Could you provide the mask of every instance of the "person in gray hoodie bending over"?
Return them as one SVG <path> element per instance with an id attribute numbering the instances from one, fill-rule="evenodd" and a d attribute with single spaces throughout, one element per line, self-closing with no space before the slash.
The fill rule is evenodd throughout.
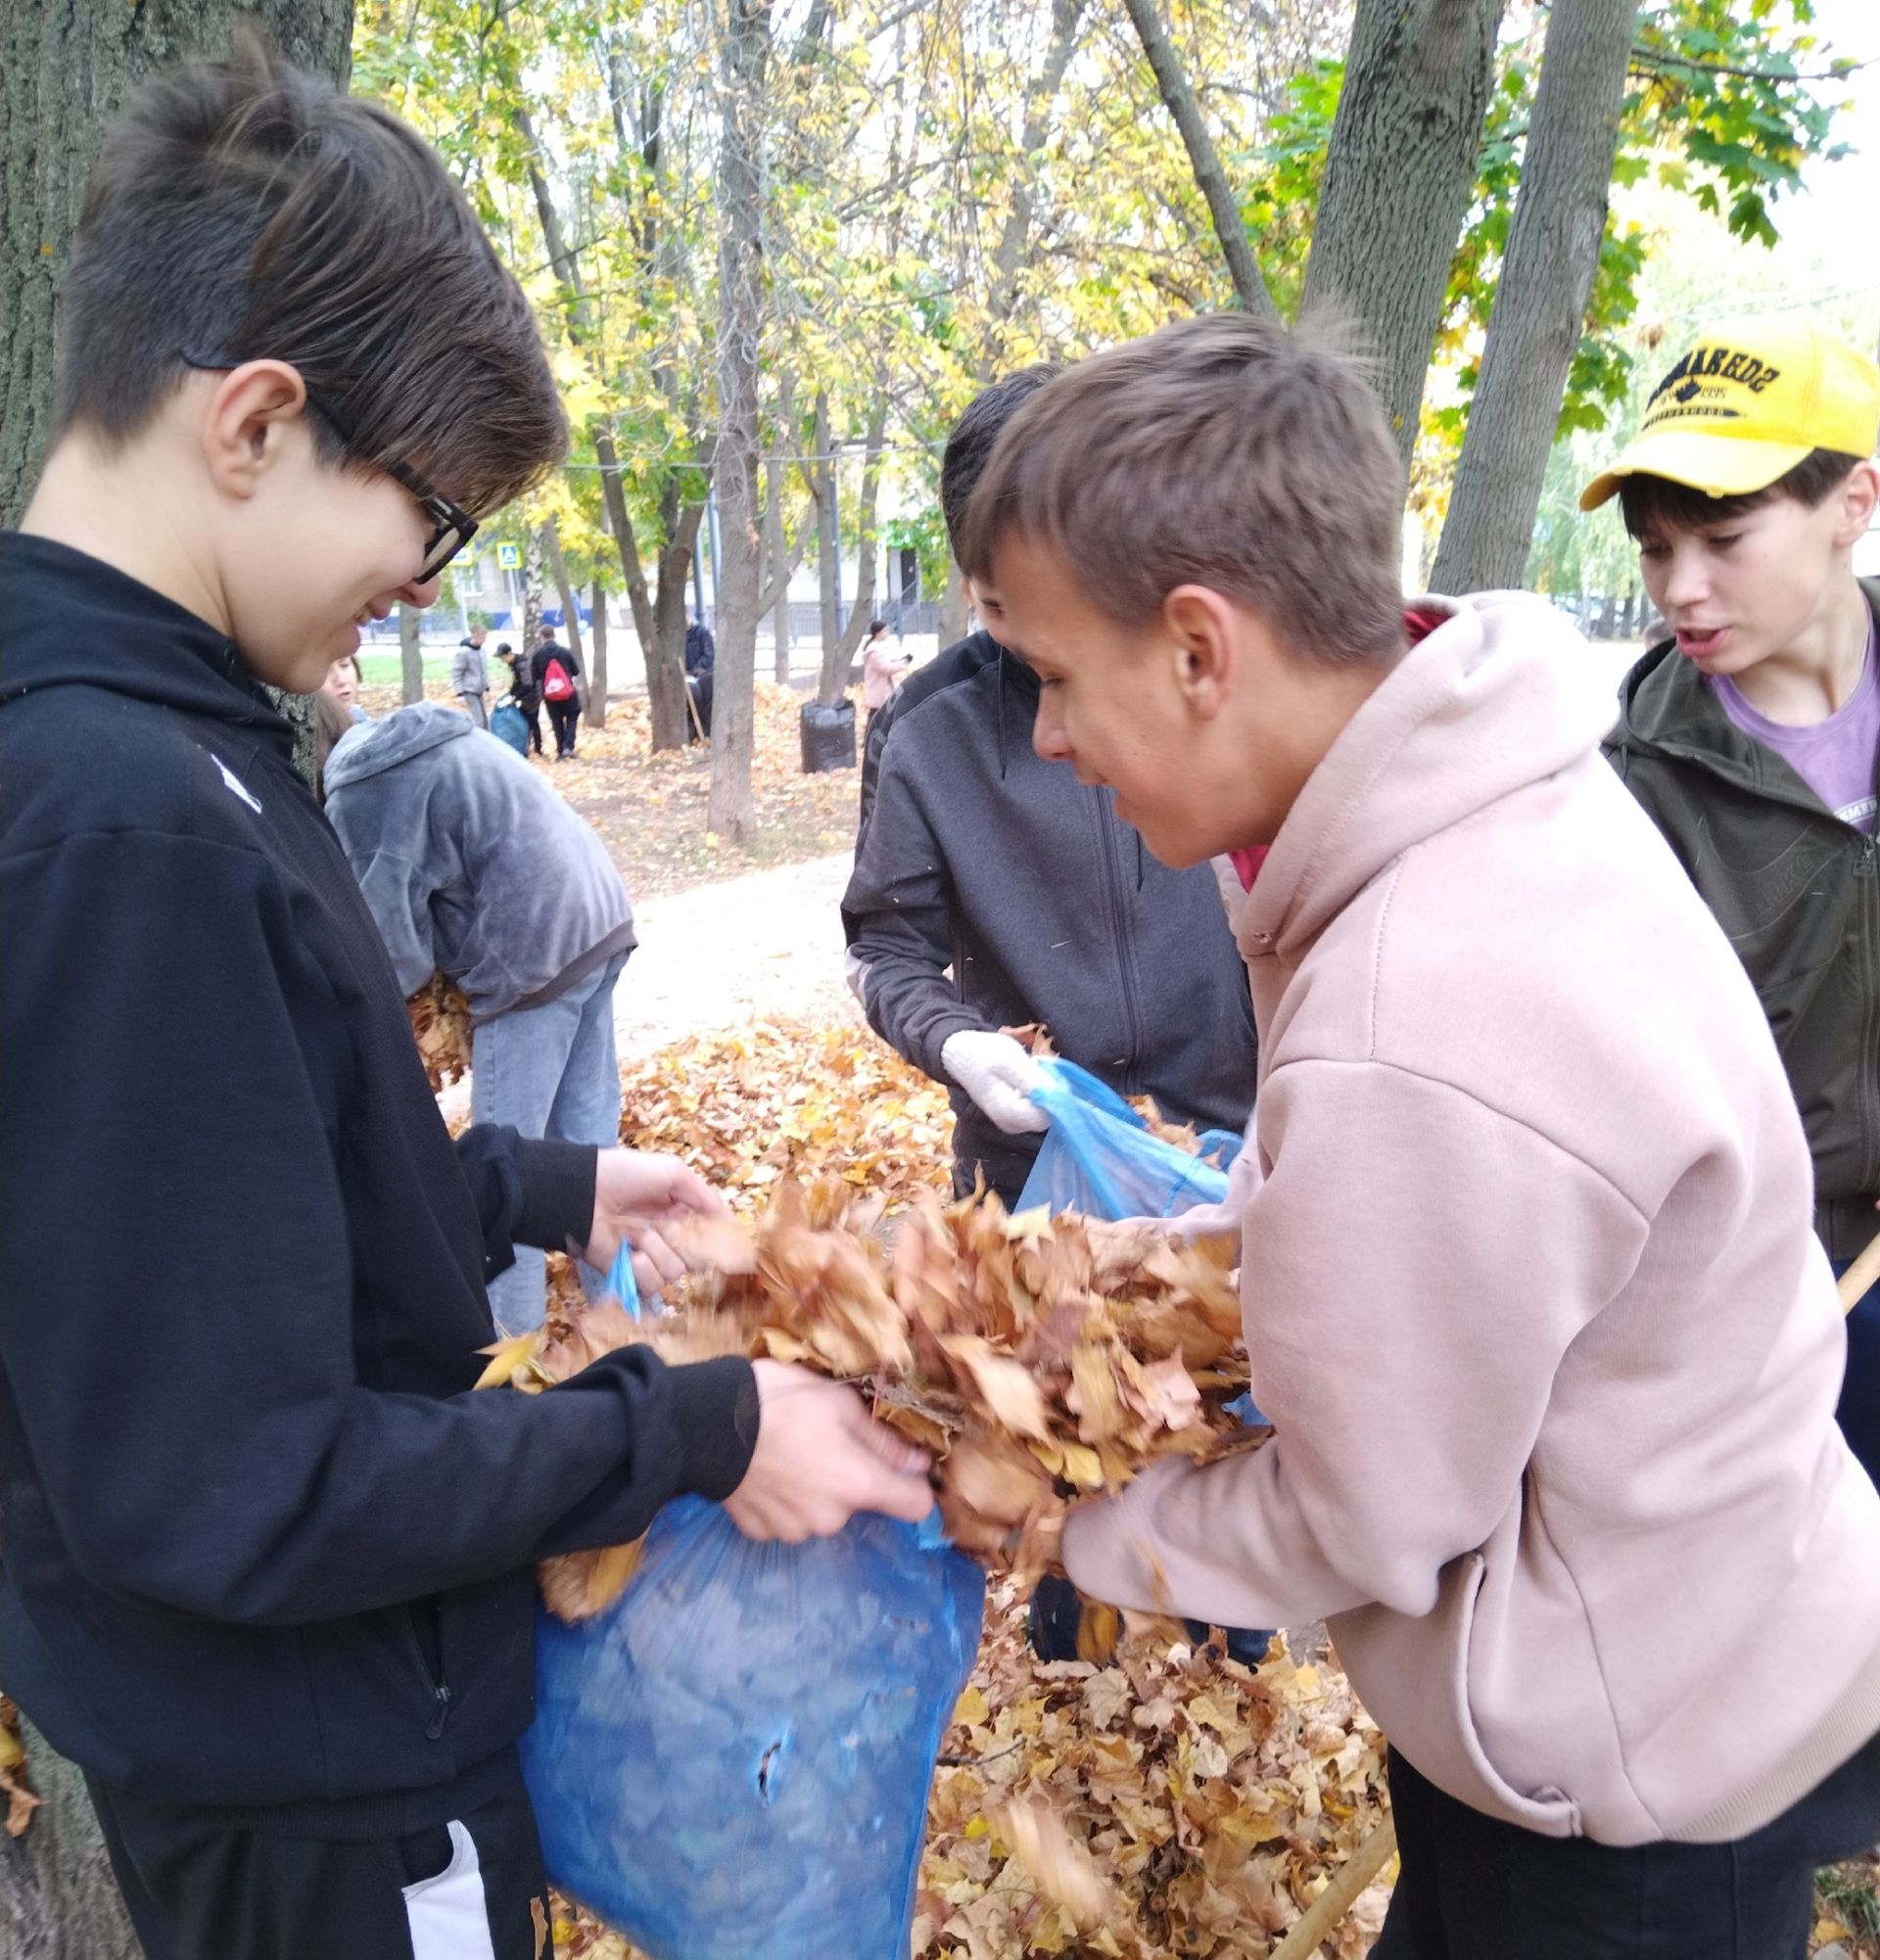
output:
<path id="1" fill-rule="evenodd" d="M 452 687 L 465 712 L 476 726 L 488 728 L 489 723 L 488 708 L 489 677 L 487 657 L 483 650 L 488 629 L 480 624 L 471 628 L 467 636 L 460 642 L 452 657 Z"/>
<path id="2" fill-rule="evenodd" d="M 1152 1095 L 1165 1116 L 1200 1129 L 1245 1127 L 1254 1073 L 1255 1038 L 1249 990 L 1213 873 L 1205 865 L 1175 871 L 1149 855 L 1137 830 L 1116 816 L 1109 790 L 1081 784 L 1069 766 L 1041 759 L 1031 745 L 1040 693 L 1037 676 L 995 637 L 1003 615 L 995 589 L 967 582 L 985 628 L 919 669 L 870 720 L 866 747 L 861 826 L 854 870 L 842 904 L 850 980 L 875 1032 L 952 1094 L 956 1189 L 969 1190 L 977 1174 L 1010 1206 L 1018 1198 L 1048 1125 L 1029 1097 L 1039 1066 L 1006 1028 L 1044 1023 L 1058 1051 L 1128 1097 Z M 1058 370 L 1048 362 L 1008 376 L 976 397 L 948 438 L 939 490 L 951 537 L 1006 421 Z"/>
<path id="3" fill-rule="evenodd" d="M 324 771 L 326 811 L 367 900 L 402 990 L 409 996 L 441 970 L 463 990 L 472 1016 L 472 1121 L 511 1124 L 522 1134 L 609 1146 L 619 1142 L 620 1093 L 613 1025 L 614 986 L 635 942 L 631 904 L 618 871 L 596 834 L 523 758 L 442 704 L 419 703 L 350 731 L 333 747 Z M 539 1326 L 545 1310 L 543 1254 L 518 1246 L 515 1266 L 490 1283 L 490 1301 L 498 1326 L 511 1334 Z M 583 1267 L 583 1281 L 592 1291 L 601 1277 Z"/>

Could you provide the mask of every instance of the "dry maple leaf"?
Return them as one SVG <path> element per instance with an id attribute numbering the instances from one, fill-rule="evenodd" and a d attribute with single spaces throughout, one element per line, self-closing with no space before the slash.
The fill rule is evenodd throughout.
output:
<path id="1" fill-rule="evenodd" d="M 439 973 L 407 1000 L 406 1006 L 419 1054 L 434 1094 L 471 1072 L 472 1035 L 468 1003 L 455 982 Z"/>
<path id="2" fill-rule="evenodd" d="M 1033 1796 L 1013 1798 L 998 1812 L 999 1826 L 1018 1862 L 1047 1897 L 1062 1907 L 1079 1931 L 1094 1931 L 1109 1917 L 1113 1901 L 1112 1888 L 1099 1872 L 1086 1845 L 1072 1839 L 1059 1810 Z"/>

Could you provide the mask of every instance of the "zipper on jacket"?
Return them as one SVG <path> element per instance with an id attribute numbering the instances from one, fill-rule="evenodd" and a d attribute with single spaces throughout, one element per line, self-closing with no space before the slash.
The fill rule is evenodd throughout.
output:
<path id="1" fill-rule="evenodd" d="M 1126 1033 L 1126 1052 L 1121 1058 L 1124 1095 L 1141 1094 L 1139 1073 L 1143 1045 L 1142 1018 L 1127 938 L 1127 918 L 1123 893 L 1123 873 L 1115 836 L 1118 821 L 1103 790 L 1093 789 L 1090 793 L 1097 799 L 1103 839 L 1105 879 L 1112 923 L 1116 939 Z"/>
<path id="2" fill-rule="evenodd" d="M 438 1622 L 440 1670 L 434 1671 L 417 1629 L 416 1618 L 420 1604 L 414 1603 L 406 1608 L 404 1618 L 410 1646 L 421 1674 L 431 1692 L 434 1703 L 434 1714 L 425 1731 L 427 1740 L 440 1741 L 446 1722 L 453 1694 L 441 1673 L 442 1659 L 441 1616 L 434 1599 L 429 1606 Z"/>

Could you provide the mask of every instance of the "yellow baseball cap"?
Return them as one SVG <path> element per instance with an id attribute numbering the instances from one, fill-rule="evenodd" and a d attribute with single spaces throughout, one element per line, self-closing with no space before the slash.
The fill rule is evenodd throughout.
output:
<path id="1" fill-rule="evenodd" d="M 1612 467 L 1591 481 L 1579 498 L 1580 509 L 1593 510 L 1616 494 L 1623 478 L 1637 473 L 1661 477 L 1716 496 L 1740 495 L 1766 488 L 1819 447 L 1867 458 L 1880 441 L 1880 366 L 1800 315 L 1786 315 L 1718 323 L 1680 357 L 1654 389 L 1637 438 Z"/>

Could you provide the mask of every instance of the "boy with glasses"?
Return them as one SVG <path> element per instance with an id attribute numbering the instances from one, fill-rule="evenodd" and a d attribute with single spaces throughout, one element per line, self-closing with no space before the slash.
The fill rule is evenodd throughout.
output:
<path id="1" fill-rule="evenodd" d="M 53 1745 L 83 1767 L 141 1942 L 163 1960 L 538 1958 L 545 1932 L 540 1855 L 513 1744 L 533 1715 L 534 1562 L 548 1553 L 632 1540 L 676 1492 L 718 1497 L 754 1536 L 832 1531 L 858 1507 L 919 1517 L 931 1501 L 919 1455 L 886 1442 L 851 1393 L 802 1373 L 735 1359 L 673 1369 L 629 1348 L 540 1397 L 471 1390 L 494 1331 L 484 1284 L 524 1245 L 574 1249 L 603 1270 L 630 1237 L 643 1285 L 681 1271 L 660 1228 L 719 1203 L 678 1161 L 473 1128 L 453 1149 L 431 1097 L 370 912 L 258 682 L 311 693 L 372 617 L 435 599 L 438 574 L 477 523 L 562 456 L 564 422 L 529 307 L 436 157 L 400 123 L 252 50 L 149 84 L 104 144 L 62 292 L 54 444 L 20 533 L 0 536 L 0 1681 Z"/>

